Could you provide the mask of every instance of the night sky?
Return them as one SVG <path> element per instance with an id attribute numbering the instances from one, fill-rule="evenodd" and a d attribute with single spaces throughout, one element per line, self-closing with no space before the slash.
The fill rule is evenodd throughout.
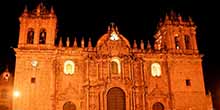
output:
<path id="1" fill-rule="evenodd" d="M 124 2 L 118 1 L 105 1 L 99 2 L 91 1 L 89 2 L 81 0 L 80 1 L 66 0 L 14 0 L 9 3 L 4 4 L 8 8 L 1 8 L 1 16 L 2 20 L 1 24 L 0 47 L 0 71 L 2 72 L 8 63 L 10 71 L 13 72 L 15 59 L 12 47 L 17 47 L 17 42 L 19 30 L 19 25 L 18 18 L 23 11 L 25 5 L 27 5 L 29 10 L 35 8 L 39 1 L 43 1 L 46 6 L 49 7 L 53 5 L 58 18 L 58 36 L 68 37 L 76 37 L 80 40 L 82 36 L 87 40 L 90 36 L 93 42 L 93 46 L 95 46 L 97 40 L 107 31 L 107 27 L 110 22 L 115 22 L 119 29 L 119 32 L 125 36 L 132 43 L 135 38 L 138 42 L 142 39 L 146 41 L 151 40 L 156 30 L 156 26 L 160 18 L 164 18 L 165 14 L 170 12 L 170 10 L 174 10 L 176 12 L 181 14 L 183 18 L 187 18 L 190 15 L 197 26 L 197 35 L 198 47 L 201 54 L 204 54 L 203 61 L 203 70 L 205 82 L 206 89 L 212 92 L 214 104 L 215 108 L 220 110 L 220 62 L 219 58 L 220 54 L 219 52 L 220 48 L 219 44 L 219 22 L 219 18 L 220 13 L 218 11 L 219 6 L 214 5 L 218 4 L 212 1 L 208 2 L 202 2 L 206 4 L 205 5 L 197 1 L 183 0 L 185 1 L 178 0 L 178 2 L 174 0 L 166 1 L 156 1 L 152 2 L 142 1 L 128 1 Z"/>

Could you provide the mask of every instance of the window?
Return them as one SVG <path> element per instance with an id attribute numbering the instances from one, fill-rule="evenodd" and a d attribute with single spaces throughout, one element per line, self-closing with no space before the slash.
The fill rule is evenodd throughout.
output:
<path id="1" fill-rule="evenodd" d="M 191 48 L 190 43 L 190 37 L 187 35 L 186 34 L 184 38 L 185 40 L 185 47 L 186 49 L 190 49 Z"/>
<path id="2" fill-rule="evenodd" d="M 34 77 L 31 78 L 31 83 L 35 83 L 36 82 L 36 78 Z"/>
<path id="3" fill-rule="evenodd" d="M 113 61 L 111 62 L 112 72 L 113 73 L 118 73 L 118 66 L 117 62 Z"/>
<path id="4" fill-rule="evenodd" d="M 154 103 L 152 108 L 154 109 L 152 110 L 164 110 L 164 107 L 162 103 L 158 102 L 156 102 L 157 103 Z"/>
<path id="5" fill-rule="evenodd" d="M 34 42 L 34 32 L 33 28 L 29 28 L 31 29 L 28 29 L 27 38 L 27 44 L 33 44 Z"/>
<path id="6" fill-rule="evenodd" d="M 161 76 L 161 67 L 159 63 L 155 63 L 151 64 L 151 74 L 153 77 L 157 77 Z"/>
<path id="7" fill-rule="evenodd" d="M 188 79 L 185 80 L 186 86 L 191 86 L 191 81 Z"/>
<path id="8" fill-rule="evenodd" d="M 180 49 L 179 37 L 177 35 L 175 38 L 175 47 L 176 49 Z"/>
<path id="9" fill-rule="evenodd" d="M 65 61 L 64 66 L 64 73 L 66 74 L 70 74 L 70 75 L 74 73 L 75 69 L 75 66 L 73 61 L 70 60 L 66 60 L 68 61 Z"/>
<path id="10" fill-rule="evenodd" d="M 6 99 L 8 97 L 7 94 L 7 90 L 3 89 L 1 91 L 1 97 L 2 99 Z"/>
<path id="11" fill-rule="evenodd" d="M 46 42 L 46 30 L 45 29 L 41 29 L 40 33 L 39 44 L 45 44 Z"/>
<path id="12" fill-rule="evenodd" d="M 111 72 L 114 74 L 116 74 L 121 72 L 120 67 L 120 63 L 119 58 L 116 57 L 112 59 L 111 62 Z"/>

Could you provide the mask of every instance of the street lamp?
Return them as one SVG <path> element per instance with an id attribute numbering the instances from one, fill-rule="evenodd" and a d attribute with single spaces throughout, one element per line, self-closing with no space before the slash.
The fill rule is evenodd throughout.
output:
<path id="1" fill-rule="evenodd" d="M 16 98 L 20 96 L 20 92 L 16 90 L 16 91 L 13 92 L 13 96 Z"/>

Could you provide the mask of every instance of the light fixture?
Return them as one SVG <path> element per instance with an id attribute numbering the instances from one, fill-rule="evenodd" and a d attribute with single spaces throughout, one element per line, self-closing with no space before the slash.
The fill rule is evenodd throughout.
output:
<path id="1" fill-rule="evenodd" d="M 20 92 L 16 90 L 16 91 L 13 92 L 13 96 L 17 98 L 18 97 L 20 96 Z"/>
<path id="2" fill-rule="evenodd" d="M 37 67 L 38 65 L 38 61 L 36 60 L 32 60 L 31 64 L 32 64 L 33 67 Z"/>

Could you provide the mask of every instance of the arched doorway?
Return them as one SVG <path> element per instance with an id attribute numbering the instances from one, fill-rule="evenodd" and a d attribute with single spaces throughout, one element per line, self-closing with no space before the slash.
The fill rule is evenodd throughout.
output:
<path id="1" fill-rule="evenodd" d="M 126 110 L 125 94 L 123 90 L 117 87 L 113 87 L 115 88 L 112 88 L 108 91 L 107 96 L 107 110 Z"/>
<path id="2" fill-rule="evenodd" d="M 153 110 L 164 110 L 164 107 L 162 103 L 158 102 L 157 102 L 153 104 Z"/>
<path id="3" fill-rule="evenodd" d="M 73 103 L 69 101 L 70 102 L 66 102 L 63 106 L 63 110 L 76 110 L 76 105 Z"/>

